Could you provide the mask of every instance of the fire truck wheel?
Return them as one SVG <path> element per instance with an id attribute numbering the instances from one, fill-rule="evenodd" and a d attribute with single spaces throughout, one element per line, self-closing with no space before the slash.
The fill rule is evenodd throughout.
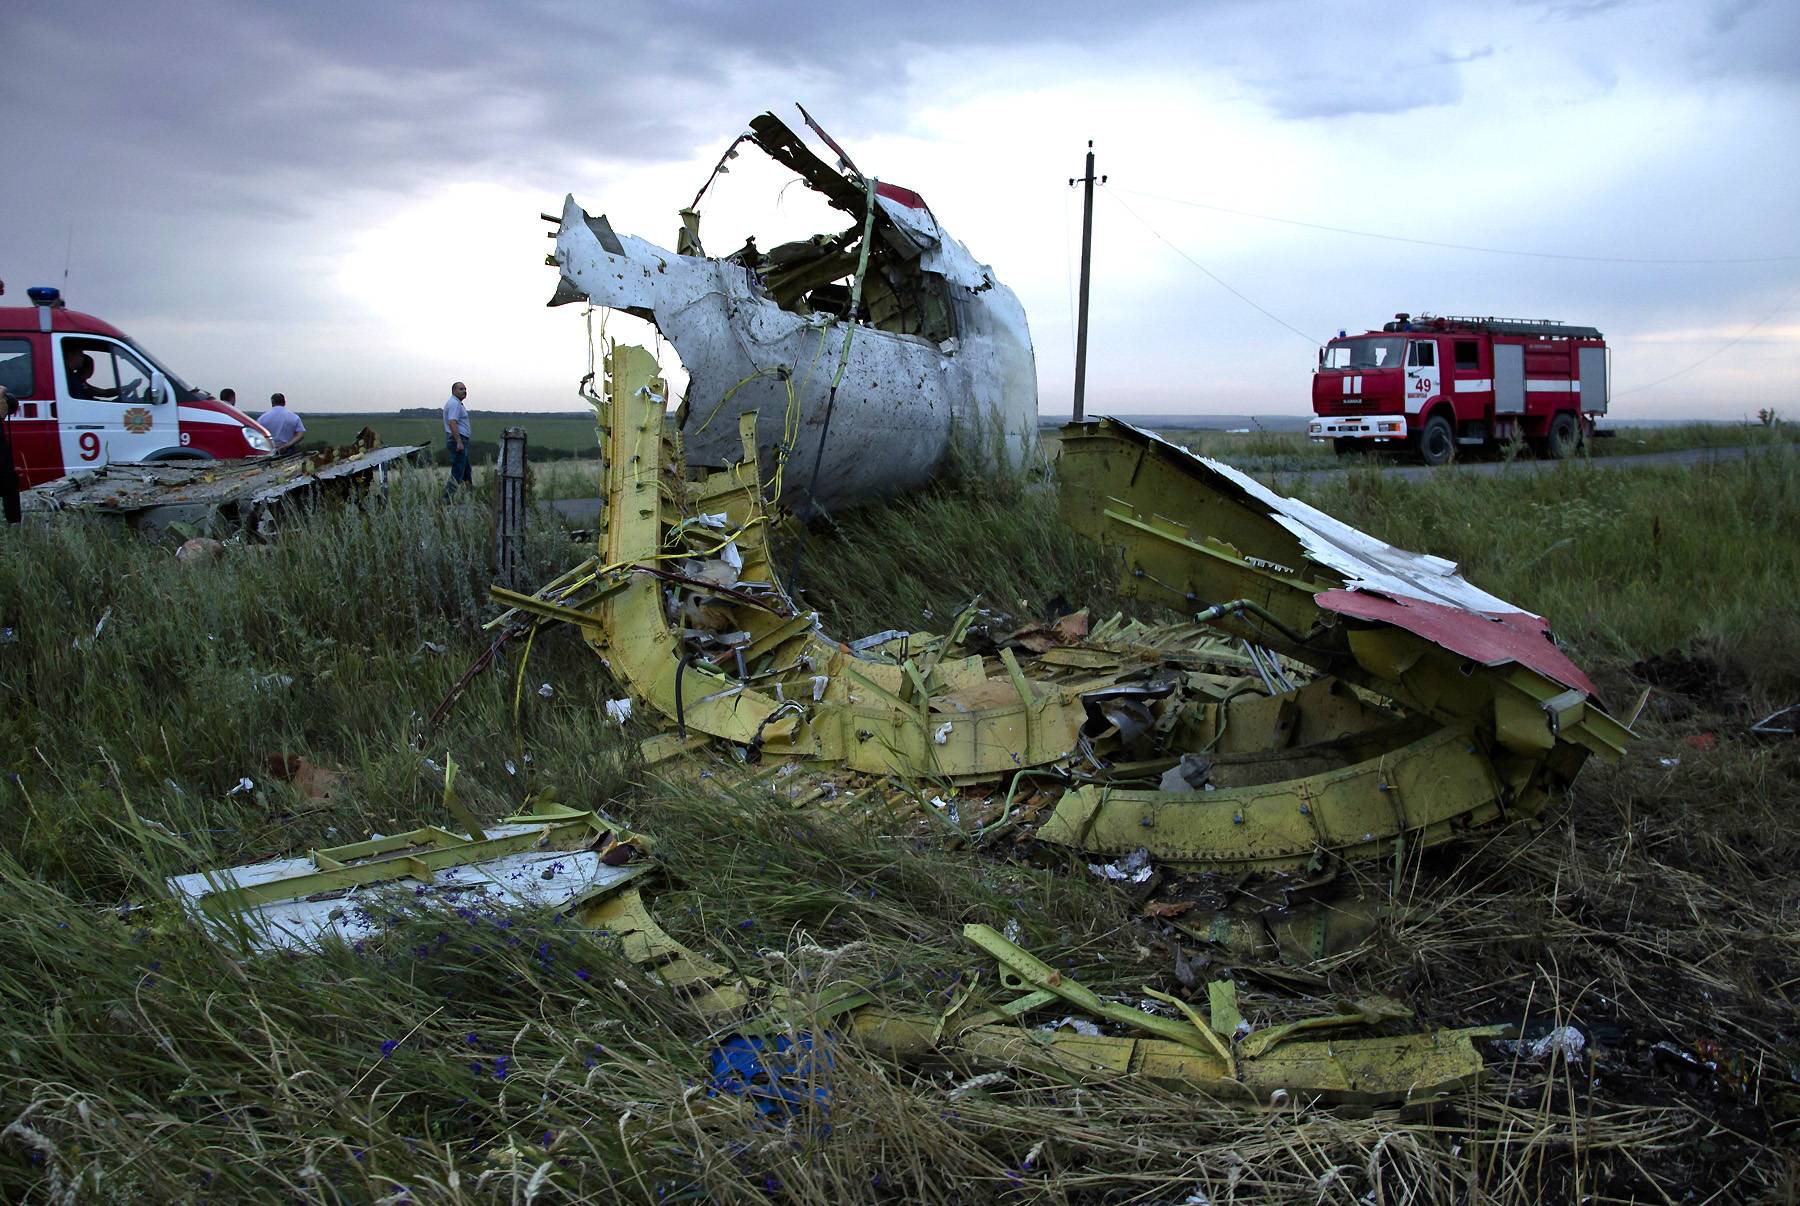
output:
<path id="1" fill-rule="evenodd" d="M 1571 413 L 1565 411 L 1555 415 L 1550 425 L 1547 440 L 1547 452 L 1552 459 L 1565 459 L 1575 454 L 1579 441 L 1579 426 L 1575 418 Z"/>
<path id="2" fill-rule="evenodd" d="M 1454 457 L 1456 448 L 1453 429 L 1448 419 L 1439 413 L 1427 420 L 1418 438 L 1418 452 L 1427 465 L 1442 465 L 1450 462 Z"/>
<path id="3" fill-rule="evenodd" d="M 1352 438 L 1341 438 L 1334 438 L 1332 442 L 1333 450 L 1336 455 L 1341 456 L 1359 451 L 1359 445 L 1362 441 Z"/>

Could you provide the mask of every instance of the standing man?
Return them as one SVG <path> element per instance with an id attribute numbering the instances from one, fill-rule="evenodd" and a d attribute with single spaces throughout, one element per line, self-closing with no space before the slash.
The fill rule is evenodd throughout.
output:
<path id="1" fill-rule="evenodd" d="M 236 408 L 237 406 L 237 397 L 234 389 L 228 387 L 220 390 L 218 397 L 219 401 L 224 404 Z"/>
<path id="2" fill-rule="evenodd" d="M 274 445 L 273 454 L 279 456 L 294 448 L 305 435 L 305 427 L 299 416 L 287 408 L 284 393 L 272 393 L 270 400 L 271 408 L 259 417 L 258 421 L 267 431 Z"/>
<path id="3" fill-rule="evenodd" d="M 469 413 L 465 403 L 467 392 L 465 385 L 459 381 L 452 385 L 449 397 L 443 405 L 443 412 L 447 447 L 450 463 L 450 478 L 446 488 L 446 499 L 452 497 L 459 482 L 472 491 L 472 478 L 468 452 L 471 429 Z"/>

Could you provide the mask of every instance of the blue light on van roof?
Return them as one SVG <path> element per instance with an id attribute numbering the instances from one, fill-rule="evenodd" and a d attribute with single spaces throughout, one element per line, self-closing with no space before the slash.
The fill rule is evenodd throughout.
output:
<path id="1" fill-rule="evenodd" d="M 59 288 L 48 286 L 35 286 L 27 288 L 27 295 L 35 305 L 54 305 L 61 299 Z"/>

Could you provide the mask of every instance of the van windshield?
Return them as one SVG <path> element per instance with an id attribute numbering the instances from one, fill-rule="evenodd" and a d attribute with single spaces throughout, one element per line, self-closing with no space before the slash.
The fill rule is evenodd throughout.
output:
<path id="1" fill-rule="evenodd" d="M 128 346 L 141 357 L 149 361 L 152 366 L 161 371 L 169 382 L 172 388 L 184 395 L 191 397 L 195 395 L 195 391 L 189 385 L 141 346 L 131 342 Z"/>
<path id="2" fill-rule="evenodd" d="M 1334 341 L 1326 347 L 1323 368 L 1367 370 L 1399 366 L 1403 355 L 1405 339 L 1396 337 L 1362 337 Z"/>

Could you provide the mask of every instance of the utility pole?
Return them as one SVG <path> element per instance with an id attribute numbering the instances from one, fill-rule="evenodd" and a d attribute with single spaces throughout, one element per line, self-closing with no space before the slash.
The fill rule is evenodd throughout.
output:
<path id="1" fill-rule="evenodd" d="M 1072 419 L 1078 423 L 1084 419 L 1086 356 L 1087 343 L 1094 186 L 1096 182 L 1093 142 L 1088 140 L 1084 176 L 1080 181 L 1084 186 L 1084 213 L 1083 218 L 1077 340 Z M 1107 177 L 1099 176 L 1098 181 L 1103 184 Z M 1070 186 L 1074 186 L 1078 180 L 1069 179 Z"/>

